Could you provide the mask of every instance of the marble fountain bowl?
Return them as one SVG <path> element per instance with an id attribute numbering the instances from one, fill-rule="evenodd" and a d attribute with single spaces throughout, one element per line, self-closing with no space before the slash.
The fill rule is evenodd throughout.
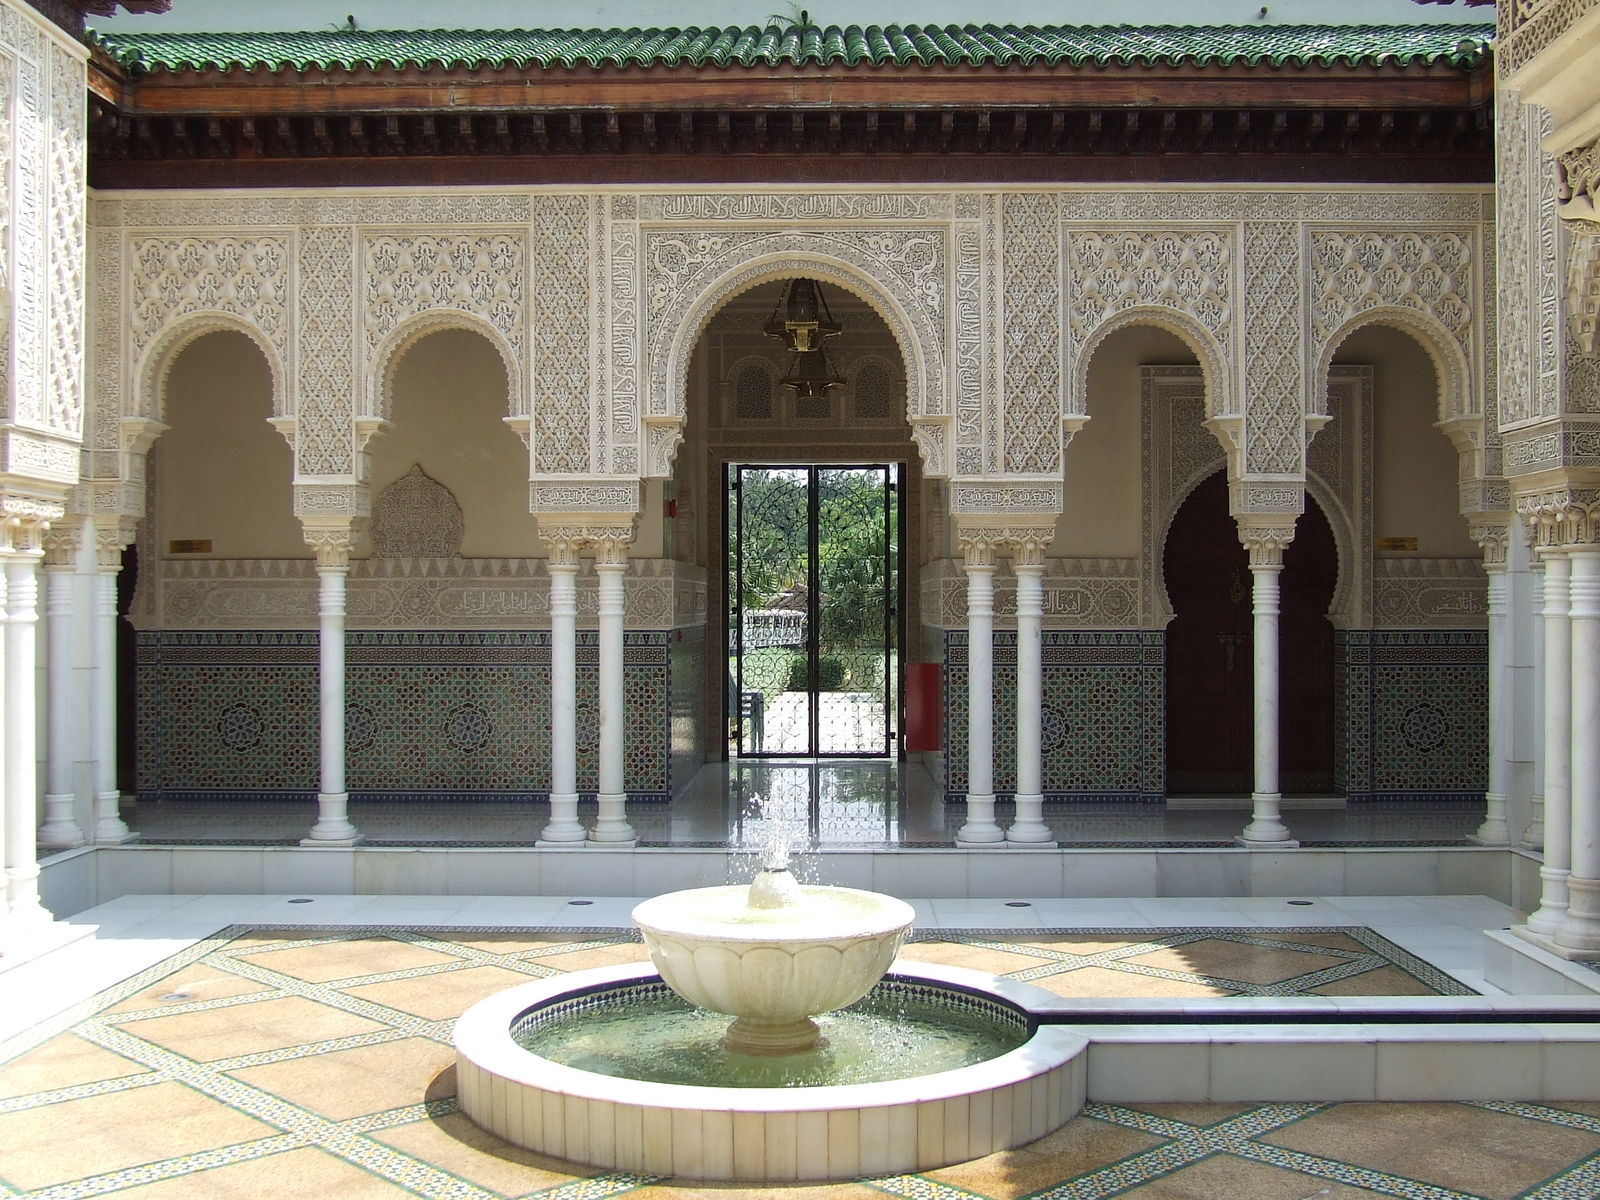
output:
<path id="1" fill-rule="evenodd" d="M 889 969 L 914 919 L 914 909 L 903 901 L 883 894 L 838 887 L 809 887 L 795 884 L 787 872 L 763 872 L 756 884 L 706 888 L 667 894 L 640 903 L 632 915 L 663 981 L 693 1005 L 738 1018 L 728 1029 L 726 1045 L 747 1054 L 787 1054 L 816 1044 L 819 1030 L 812 1017 L 841 1009 L 862 998 Z"/>

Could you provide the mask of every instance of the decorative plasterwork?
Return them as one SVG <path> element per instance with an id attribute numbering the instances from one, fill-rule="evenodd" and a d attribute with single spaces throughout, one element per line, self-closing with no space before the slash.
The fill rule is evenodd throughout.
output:
<path id="1" fill-rule="evenodd" d="M 1569 246 L 1566 306 L 1569 334 L 1577 353 L 1591 357 L 1600 356 L 1600 228 L 1592 235 L 1573 235 Z"/>
<path id="2" fill-rule="evenodd" d="M 1054 196 L 1024 193 L 1008 195 L 1002 198 L 1003 287 L 1001 293 L 1002 346 L 1004 451 L 991 457 L 1003 474 L 1047 474 L 1060 472 L 1062 403 L 1060 233 Z"/>
<path id="3" fill-rule="evenodd" d="M 1482 628 L 1486 626 L 1487 603 L 1482 560 L 1471 558 L 1417 558 L 1381 557 L 1376 560 L 1373 587 L 1372 626 L 1382 628 Z"/>
<path id="4" fill-rule="evenodd" d="M 1522 69 L 1540 54 L 1549 49 L 1581 19 L 1600 6 L 1600 0 L 1513 0 L 1503 6 L 1498 15 L 1499 39 L 1497 54 L 1500 70 L 1506 74 Z"/>
<path id="5" fill-rule="evenodd" d="M 1328 360 L 1347 335 L 1362 324 L 1380 321 L 1408 329 L 1431 350 L 1440 374 L 1440 414 L 1442 421 L 1481 412 L 1481 401 L 1472 388 L 1476 297 L 1479 289 L 1475 275 L 1475 231 L 1468 229 L 1424 233 L 1317 228 L 1310 231 L 1310 256 L 1313 267 L 1312 327 L 1323 362 Z"/>
<path id="6" fill-rule="evenodd" d="M 643 340 L 649 373 L 646 413 L 649 440 L 643 474 L 668 477 L 686 413 L 687 370 L 694 346 L 708 321 L 728 298 L 767 280 L 809 276 L 855 292 L 878 312 L 894 335 L 907 366 L 907 405 L 928 474 L 949 473 L 941 419 L 948 410 L 946 377 L 949 252 L 946 229 L 937 226 L 821 227 L 810 230 L 675 226 L 653 229 L 647 225 L 641 229 L 641 277 L 645 291 Z"/>
<path id="7" fill-rule="evenodd" d="M 437 629 L 488 628 L 519 629 L 548 621 L 549 581 L 545 564 L 539 559 L 376 558 L 350 560 L 346 621 L 351 629 Z M 315 629 L 318 598 L 315 564 L 312 560 L 166 560 L 159 571 L 163 629 Z M 705 620 L 705 582 L 703 570 L 672 561 L 631 559 L 625 582 L 626 624 L 629 629 L 664 629 Z M 578 573 L 579 624 L 592 623 L 598 605 L 594 570 L 586 565 Z"/>
<path id="8" fill-rule="evenodd" d="M 1227 465 L 1225 449 L 1206 427 L 1202 371 L 1195 366 L 1149 366 L 1141 369 L 1143 495 L 1143 534 L 1139 571 L 1141 606 L 1139 618 L 1145 628 L 1161 627 L 1173 618 L 1161 570 L 1167 533 L 1180 506 L 1198 484 Z M 1308 458 L 1308 487 L 1330 524 L 1339 554 L 1339 575 L 1329 612 L 1336 626 L 1361 627 L 1369 623 L 1371 562 L 1372 367 L 1339 365 L 1331 369 L 1328 380 L 1330 420 L 1314 439 Z M 1244 508 L 1236 501 L 1236 511 L 1265 515 L 1278 511 L 1289 520 L 1300 513 L 1304 501 L 1299 487 L 1244 482 Z M 1272 528 L 1282 524 L 1280 518 L 1268 516 Z"/>
<path id="9" fill-rule="evenodd" d="M 590 480 L 570 480 L 557 482 L 535 481 L 530 484 L 530 511 L 537 514 L 632 514 L 640 508 L 640 488 L 637 481 Z"/>
<path id="10" fill-rule="evenodd" d="M 1242 475 L 1300 475 L 1303 471 L 1304 416 L 1311 406 L 1303 396 L 1307 371 L 1301 280 L 1303 276 L 1298 227 L 1286 222 L 1247 222 L 1242 235 L 1245 300 L 1242 391 L 1245 433 Z"/>
<path id="11" fill-rule="evenodd" d="M 1073 297 L 1067 309 L 1068 359 L 1075 364 L 1073 392 L 1066 401 L 1066 412 L 1086 412 L 1088 365 L 1099 342 L 1111 331 L 1131 323 L 1155 323 L 1170 329 L 1192 347 L 1204 368 L 1204 378 L 1215 390 L 1212 407 L 1214 412 L 1229 412 L 1234 406 L 1227 370 L 1235 341 L 1233 287 L 1234 231 L 1230 229 L 1122 230 L 1080 230 L 1069 226 L 1064 239 L 1067 276 L 1073 282 Z"/>
<path id="12" fill-rule="evenodd" d="M 1557 160 L 1560 172 L 1559 211 L 1560 218 L 1578 232 L 1600 236 L 1600 209 L 1596 206 L 1600 195 L 1600 140 L 1590 143 L 1562 153 Z"/>
<path id="13" fill-rule="evenodd" d="M 592 249 L 599 236 L 599 200 L 592 197 L 559 195 L 538 197 L 534 204 L 535 231 L 533 245 L 535 283 L 530 294 L 532 325 L 532 378 L 537 379 L 539 395 L 533 407 L 533 471 L 537 474 L 586 473 L 592 471 L 590 413 L 599 356 L 589 332 L 594 319 L 595 287 L 591 269 Z"/>
<path id="14" fill-rule="evenodd" d="M 1063 489 L 1059 482 L 1043 483 L 1031 481 L 1024 483 L 997 482 L 989 483 L 972 483 L 957 481 L 950 485 L 950 512 L 959 516 L 963 515 L 980 518 L 989 513 L 1003 518 L 1013 514 L 1060 513 L 1063 507 Z"/>
<path id="15" fill-rule="evenodd" d="M 375 555 L 384 558 L 449 558 L 459 554 L 464 531 L 463 511 L 449 488 L 427 475 L 417 463 L 407 473 L 383 490 L 373 507 L 371 538 Z"/>
<path id="16" fill-rule="evenodd" d="M 1518 496 L 1515 509 L 1524 522 L 1536 528 L 1535 543 L 1540 546 L 1552 547 L 1571 546 L 1587 547 L 1600 545 L 1600 491 L 1592 489 L 1557 488 L 1538 493 Z"/>
<path id="17" fill-rule="evenodd" d="M 1066 629 L 1138 628 L 1138 563 L 1134 559 L 1046 558 L 1043 585 L 1043 611 L 1046 627 Z M 965 629 L 967 622 L 967 585 L 963 564 L 957 560 L 943 560 L 923 569 L 923 622 L 949 629 Z M 1015 627 L 1016 599 L 1015 574 L 1002 570 L 995 574 L 994 600 L 996 628 Z M 996 550 L 1003 556 L 1006 550 L 1003 541 L 997 541 Z"/>

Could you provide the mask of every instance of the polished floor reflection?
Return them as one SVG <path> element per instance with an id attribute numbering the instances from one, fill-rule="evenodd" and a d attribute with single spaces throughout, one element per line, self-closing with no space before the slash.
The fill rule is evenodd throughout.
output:
<path id="1" fill-rule="evenodd" d="M 732 847 L 742 843 L 745 823 L 754 812 L 780 812 L 805 828 L 808 846 L 823 849 L 949 846 L 966 816 L 964 803 L 948 802 L 921 764 L 873 761 L 738 762 L 705 766 L 680 796 L 668 803 L 630 805 L 629 815 L 643 846 Z M 1166 804 L 1046 804 L 1045 818 L 1062 846 L 1226 847 L 1250 818 L 1243 800 Z M 545 803 L 390 801 L 354 797 L 350 816 L 371 845 L 533 845 L 549 816 Z M 249 800 L 144 802 L 125 807 L 124 817 L 145 843 L 160 844 L 297 844 L 314 818 L 311 802 Z M 1482 820 L 1482 805 L 1447 802 L 1297 808 L 1291 801 L 1284 817 L 1301 845 L 1461 846 Z M 1010 821 L 1009 804 L 999 803 L 997 818 L 1003 826 Z M 592 825 L 594 804 L 580 804 L 580 817 Z"/>

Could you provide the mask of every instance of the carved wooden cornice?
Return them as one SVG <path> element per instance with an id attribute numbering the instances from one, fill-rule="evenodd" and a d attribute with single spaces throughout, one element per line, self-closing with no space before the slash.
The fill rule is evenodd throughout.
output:
<path id="1" fill-rule="evenodd" d="M 1493 134 L 1485 97 L 1470 89 L 1420 108 L 1346 102 L 1320 108 L 1304 94 L 1293 102 L 1251 82 L 1249 108 L 1226 103 L 1112 106 L 1102 93 L 1082 107 L 1067 107 L 1059 93 L 1044 101 L 1019 96 L 1017 107 L 997 106 L 913 107 L 884 97 L 807 111 L 784 107 L 780 96 L 724 108 L 710 95 L 678 108 L 636 108 L 640 97 L 590 108 L 524 108 L 518 111 L 272 111 L 255 105 L 301 106 L 307 100 L 283 95 L 233 100 L 225 93 L 209 94 L 201 111 L 179 111 L 200 97 L 161 97 L 158 106 L 139 88 L 125 90 L 123 105 L 99 95 L 91 103 L 91 179 L 99 187 L 250 185 L 258 180 L 302 184 L 472 180 L 483 183 L 720 179 L 784 177 L 1033 180 L 1125 178 L 1295 180 L 1485 181 L 1492 177 Z M 308 87 L 320 105 L 348 103 L 339 93 Z M 992 75 L 988 85 L 1002 96 L 1013 91 L 1010 79 Z"/>

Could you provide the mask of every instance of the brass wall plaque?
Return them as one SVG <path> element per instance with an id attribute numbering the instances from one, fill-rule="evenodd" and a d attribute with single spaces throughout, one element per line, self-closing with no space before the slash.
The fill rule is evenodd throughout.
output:
<path id="1" fill-rule="evenodd" d="M 212 552 L 212 541 L 208 539 L 180 539 L 168 541 L 168 554 L 203 554 Z"/>
<path id="2" fill-rule="evenodd" d="M 1397 537 L 1379 537 L 1375 539 L 1375 550 L 1382 552 L 1418 551 L 1418 538 L 1414 536 L 1399 536 Z"/>

